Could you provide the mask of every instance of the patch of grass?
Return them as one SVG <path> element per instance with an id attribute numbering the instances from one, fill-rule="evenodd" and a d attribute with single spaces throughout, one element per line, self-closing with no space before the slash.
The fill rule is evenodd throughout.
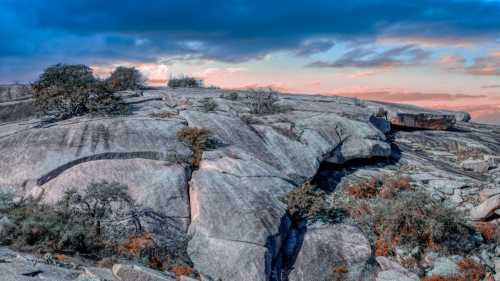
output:
<path id="1" fill-rule="evenodd" d="M 192 163 L 193 167 L 199 167 L 200 162 L 204 151 L 214 146 L 211 140 L 210 141 L 211 131 L 204 128 L 196 128 L 186 127 L 177 132 L 177 138 L 186 144 L 190 146 L 193 151 L 193 158 Z"/>

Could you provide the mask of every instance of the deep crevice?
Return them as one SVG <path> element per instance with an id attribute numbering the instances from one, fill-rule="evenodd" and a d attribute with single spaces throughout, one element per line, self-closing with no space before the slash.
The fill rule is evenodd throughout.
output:
<path id="1" fill-rule="evenodd" d="M 401 152 L 397 144 L 391 143 L 392 151 L 391 156 L 387 157 L 374 157 L 366 159 L 354 159 L 341 164 L 336 164 L 325 161 L 321 163 L 316 175 L 312 178 L 311 183 L 315 185 L 320 189 L 328 193 L 334 192 L 336 188 L 343 178 L 355 172 L 360 169 L 369 167 L 380 168 L 390 165 L 396 164 L 401 158 Z M 288 214 L 285 217 L 291 221 L 291 225 L 286 231 L 282 245 L 279 251 L 274 257 L 271 263 L 270 281 L 287 281 L 289 273 L 293 270 L 295 262 L 302 247 L 304 239 L 309 223 L 306 219 L 293 218 Z M 269 250 L 273 249 L 268 247 Z"/>

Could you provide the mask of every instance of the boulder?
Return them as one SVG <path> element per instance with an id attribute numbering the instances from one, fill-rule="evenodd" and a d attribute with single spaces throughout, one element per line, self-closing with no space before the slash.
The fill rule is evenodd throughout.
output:
<path id="1" fill-rule="evenodd" d="M 371 248 L 368 240 L 358 228 L 352 225 L 342 224 L 327 225 L 315 224 L 307 229 L 299 252 L 292 270 L 289 275 L 289 281 L 327 280 L 332 269 L 336 266 L 346 266 L 348 270 L 346 277 L 347 280 L 362 280 L 363 276 L 363 271 L 371 255 Z"/>
<path id="2" fill-rule="evenodd" d="M 172 281 L 176 280 L 175 276 L 140 266 L 136 265 L 120 264 L 115 264 L 112 269 L 113 275 L 121 281 Z"/>
<path id="3" fill-rule="evenodd" d="M 496 210 L 500 208 L 500 195 L 496 195 L 486 200 L 478 206 L 477 206 L 472 209 L 471 208 L 470 215 L 472 220 L 484 220 L 488 218 L 494 214 Z"/>
<path id="4" fill-rule="evenodd" d="M 453 127 L 456 122 L 456 119 L 454 115 L 450 115 L 429 113 L 410 113 L 398 112 L 394 113 L 390 112 L 389 115 L 389 120 L 391 124 L 396 126 L 417 129 L 443 130 L 447 130 Z"/>

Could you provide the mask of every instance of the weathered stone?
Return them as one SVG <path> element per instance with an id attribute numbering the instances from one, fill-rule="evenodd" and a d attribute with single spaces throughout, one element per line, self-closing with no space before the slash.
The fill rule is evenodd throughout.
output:
<path id="1" fill-rule="evenodd" d="M 367 262 L 371 255 L 371 248 L 368 240 L 357 227 L 345 224 L 325 225 L 316 224 L 308 228 L 305 234 L 303 242 L 292 271 L 289 276 L 289 281 L 327 280 L 329 274 L 333 267 L 338 266 L 346 266 L 349 271 L 345 277 L 350 280 L 360 280 Z"/>
<path id="2" fill-rule="evenodd" d="M 476 220 L 482 220 L 486 219 L 495 213 L 496 210 L 500 208 L 500 195 L 496 195 L 486 200 L 478 206 L 474 207 L 470 212 L 471 219 Z"/>
<path id="3" fill-rule="evenodd" d="M 414 274 L 416 273 L 411 272 L 403 267 L 398 263 L 390 260 L 389 258 L 381 256 L 376 257 L 377 262 L 380 266 L 383 272 L 384 271 L 388 271 L 391 273 L 382 274 L 382 276 L 379 274 L 377 278 L 383 277 L 387 279 L 381 279 L 379 280 L 391 280 L 393 279 L 388 279 L 386 278 L 388 277 L 395 274 L 397 276 L 403 276 L 408 279 L 411 280 L 419 280 L 418 275 Z M 393 280 L 398 280 L 399 279 L 395 279 Z"/>
<path id="4" fill-rule="evenodd" d="M 438 179 L 436 180 L 431 180 L 428 185 L 432 188 L 437 191 L 439 191 L 448 195 L 452 195 L 456 189 L 459 189 L 464 187 L 468 184 L 463 182 L 453 180 L 443 179 Z"/>
<path id="5" fill-rule="evenodd" d="M 171 275 L 167 275 L 166 273 L 146 268 L 141 266 L 135 265 L 119 264 L 115 264 L 112 269 L 113 275 L 121 281 L 172 281 L 176 280 L 175 276 Z"/>
<path id="6" fill-rule="evenodd" d="M 487 172 L 490 166 L 490 164 L 488 160 L 466 160 L 461 163 L 461 166 L 463 169 L 473 171 L 477 173 L 483 173 Z"/>
<path id="7" fill-rule="evenodd" d="M 458 256 L 452 256 L 448 257 L 440 257 L 435 259 L 433 263 L 433 266 L 431 270 L 427 272 L 427 276 L 432 276 L 436 275 L 449 276 L 456 275 L 459 273 L 458 262 L 462 259 Z"/>
<path id="8" fill-rule="evenodd" d="M 399 271 L 393 270 L 386 270 L 388 271 L 383 271 L 379 272 L 376 278 L 376 281 L 419 281 L 419 280 L 418 276 L 414 275 L 409 276 Z"/>

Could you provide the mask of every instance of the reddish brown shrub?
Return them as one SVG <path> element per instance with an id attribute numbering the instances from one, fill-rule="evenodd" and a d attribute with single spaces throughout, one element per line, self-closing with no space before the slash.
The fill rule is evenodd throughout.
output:
<path id="1" fill-rule="evenodd" d="M 346 265 L 339 265 L 333 267 L 330 272 L 330 278 L 335 281 L 341 281 L 343 280 L 345 276 L 349 271 Z"/>
<path id="2" fill-rule="evenodd" d="M 485 268 L 473 260 L 468 258 L 465 258 L 458 263 L 460 273 L 459 275 L 449 276 L 436 275 L 436 276 L 425 277 L 422 281 L 482 281 L 485 276 Z"/>
<path id="3" fill-rule="evenodd" d="M 497 228 L 494 224 L 486 222 L 480 222 L 475 225 L 475 229 L 479 232 L 486 241 L 490 242 L 495 240 L 498 239 Z"/>
<path id="4" fill-rule="evenodd" d="M 375 178 L 372 178 L 372 179 L 348 185 L 346 189 L 347 194 L 353 197 L 358 198 L 371 198 L 375 197 L 378 193 L 379 192 L 378 188 L 381 184 L 379 180 Z"/>
<path id="5" fill-rule="evenodd" d="M 192 267 L 184 265 L 177 265 L 173 267 L 169 270 L 177 276 L 188 276 L 194 273 L 194 271 Z"/>
<path id="6" fill-rule="evenodd" d="M 375 249 L 375 256 L 389 256 L 391 253 L 392 252 L 392 248 L 391 243 L 386 240 L 382 238 L 378 238 L 380 239 L 376 240 L 374 245 Z"/>
<path id="7" fill-rule="evenodd" d="M 458 263 L 459 269 L 462 275 L 462 280 L 465 281 L 482 281 L 485 276 L 485 271 L 484 267 L 473 260 L 469 258 L 465 258 Z"/>
<path id="8" fill-rule="evenodd" d="M 147 233 L 146 233 L 138 235 L 130 236 L 124 244 L 124 248 L 126 249 L 126 253 L 131 254 L 135 256 L 139 255 L 141 251 L 145 249 L 154 247 L 155 243 L 153 239 L 152 238 L 151 234 Z"/>
<path id="9" fill-rule="evenodd" d="M 410 179 L 406 177 L 397 177 L 393 179 L 385 179 L 382 186 L 380 190 L 379 196 L 385 199 L 392 199 L 397 193 L 401 191 L 410 190 L 411 188 Z"/>

